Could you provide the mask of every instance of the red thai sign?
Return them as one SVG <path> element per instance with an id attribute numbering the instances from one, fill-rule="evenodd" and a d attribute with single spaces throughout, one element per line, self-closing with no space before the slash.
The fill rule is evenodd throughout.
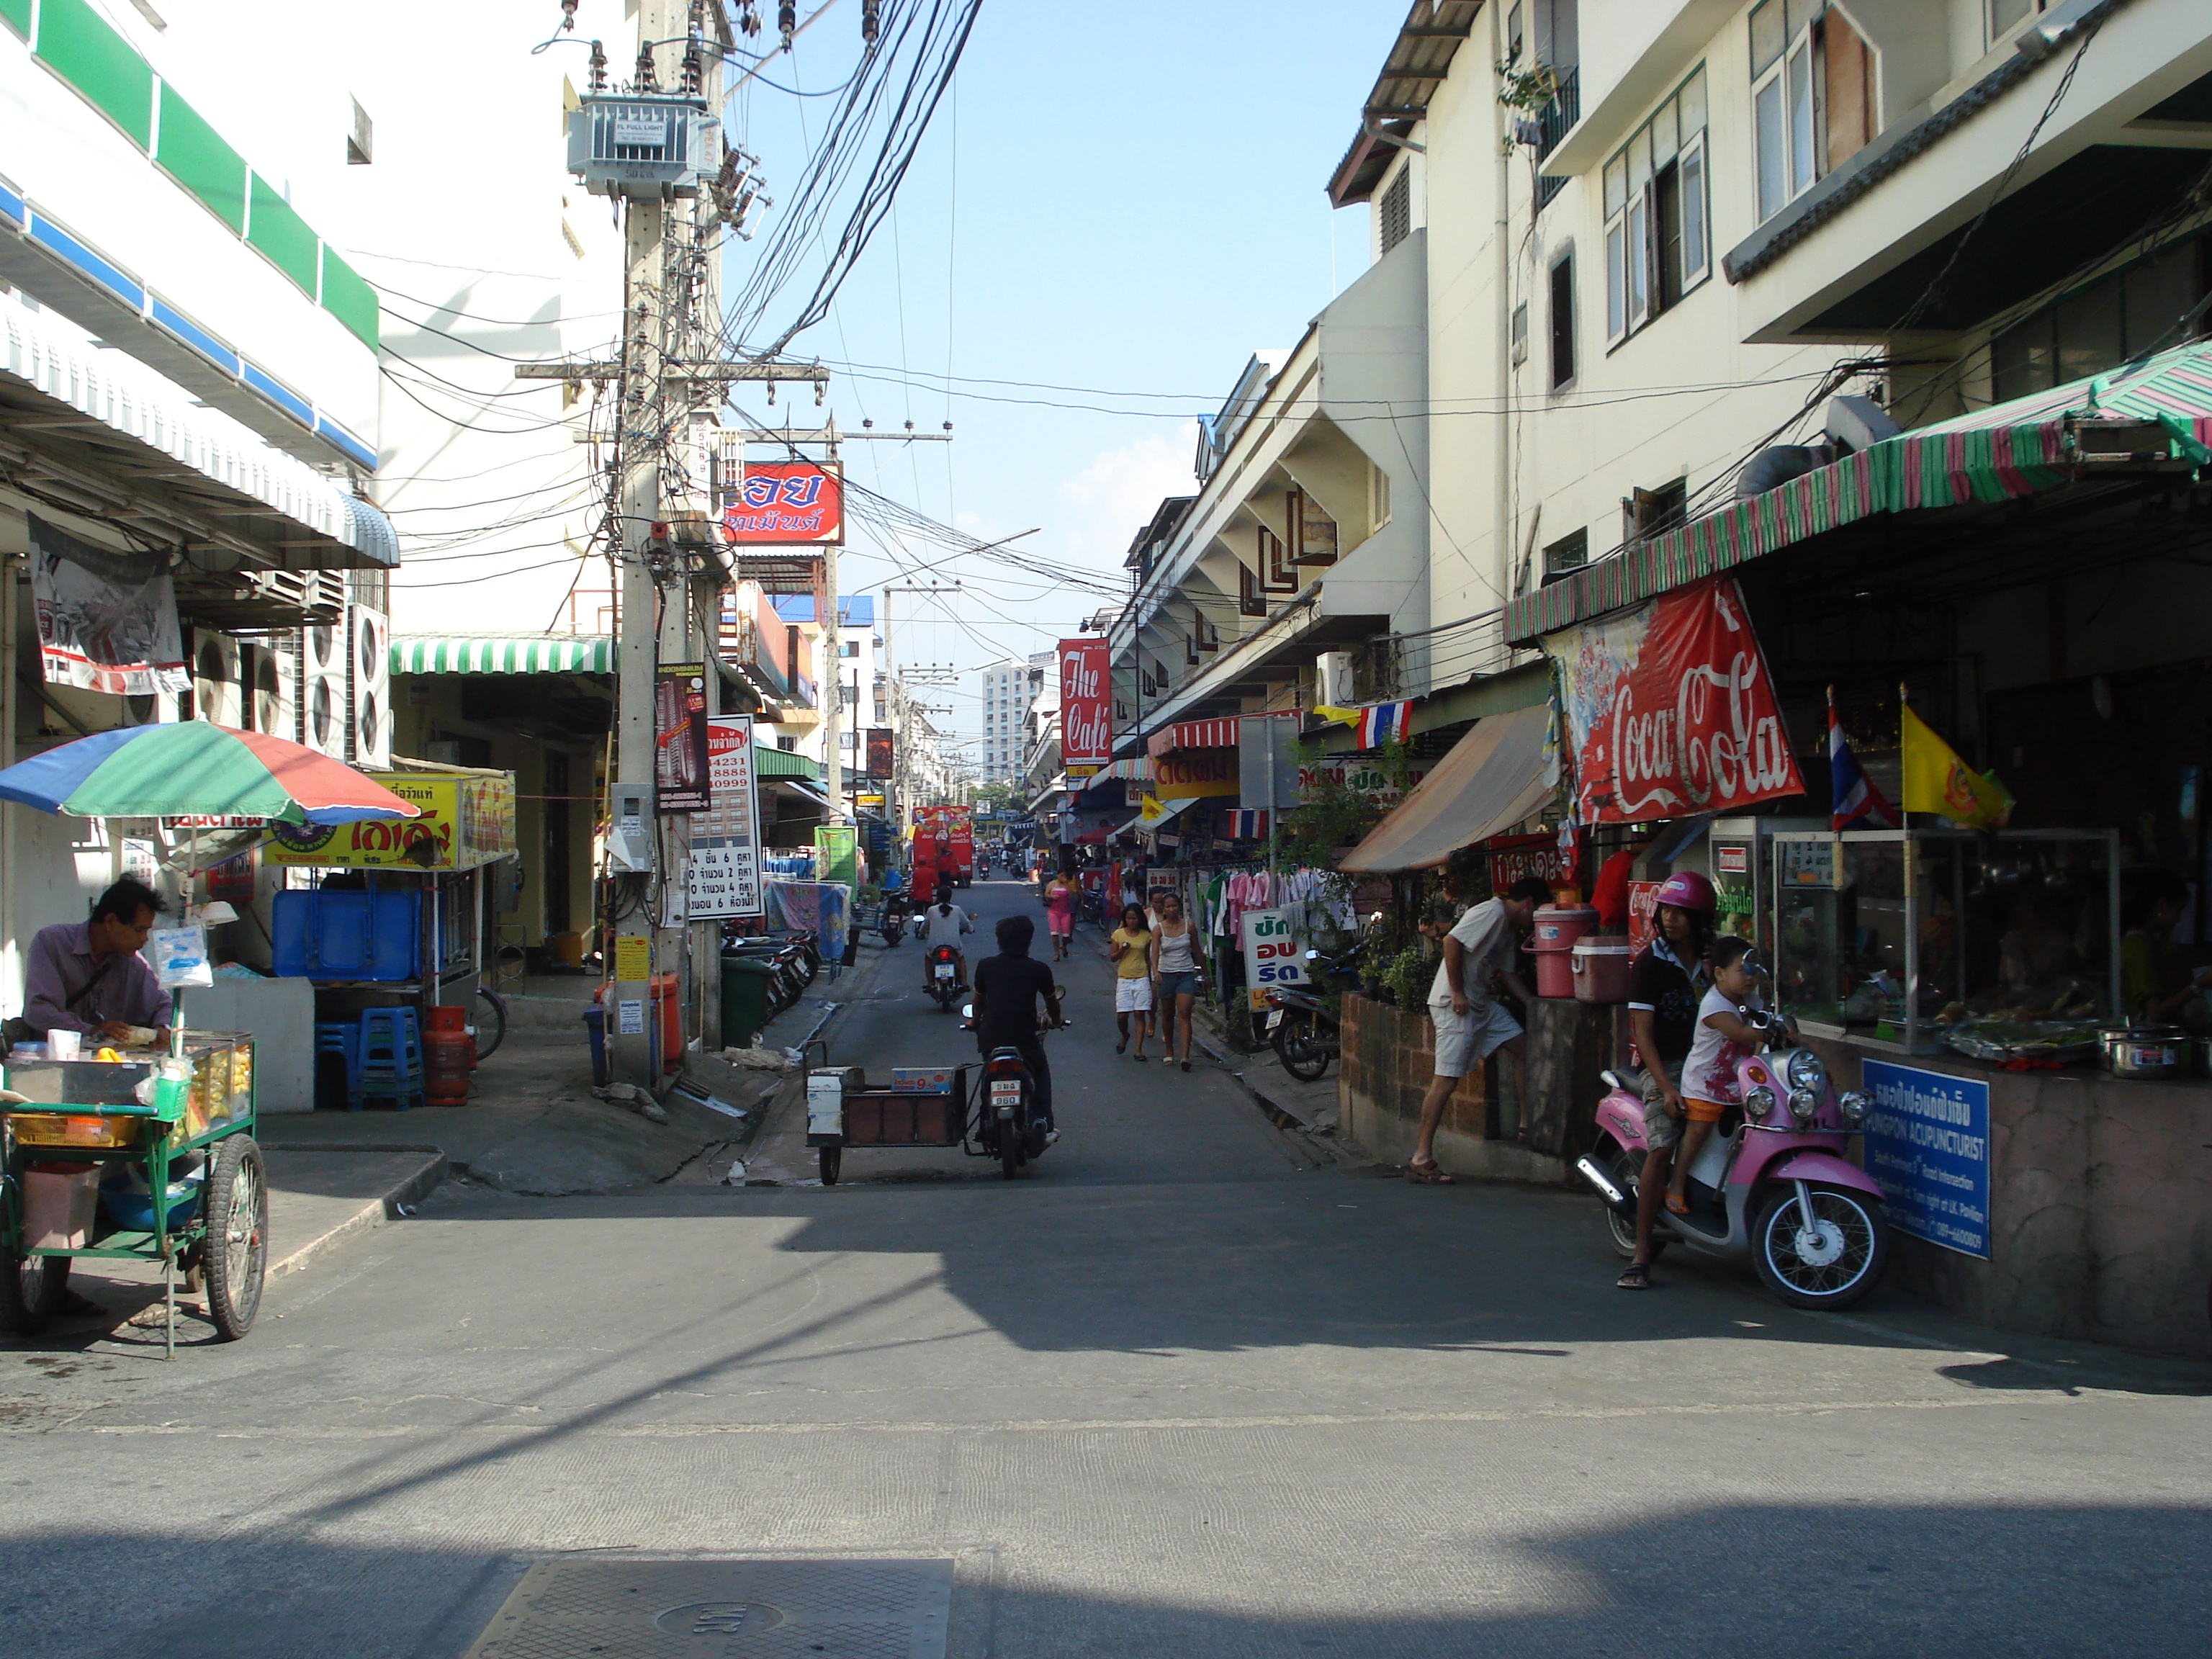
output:
<path id="1" fill-rule="evenodd" d="M 1102 636 L 1060 641 L 1061 757 L 1066 765 L 1104 765 L 1112 760 L 1111 701 L 1109 682 L 1109 644 Z"/>
<path id="2" fill-rule="evenodd" d="M 1556 887 L 1570 884 L 1574 878 L 1576 860 L 1572 850 L 1562 848 L 1557 833 L 1539 832 L 1531 835 L 1497 837 L 1488 842 L 1492 891 L 1503 895 L 1518 880 L 1533 875 Z"/>
<path id="3" fill-rule="evenodd" d="M 1804 793 L 1766 665 L 1734 579 L 1715 576 L 1670 592 L 1625 613 L 1549 635 L 1544 644 L 1557 663 L 1569 742 L 1574 758 L 1577 822 L 1583 823 L 1643 822 L 1731 809 Z"/>
<path id="4" fill-rule="evenodd" d="M 736 545 L 770 545 L 837 542 L 842 539 L 842 477 L 837 469 L 805 462 L 746 464 L 737 489 L 726 492 L 722 516 L 724 539 Z"/>

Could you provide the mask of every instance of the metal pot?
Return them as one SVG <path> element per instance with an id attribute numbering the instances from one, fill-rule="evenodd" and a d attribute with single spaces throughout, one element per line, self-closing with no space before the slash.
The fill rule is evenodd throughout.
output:
<path id="1" fill-rule="evenodd" d="M 2100 1026 L 2099 1033 L 2106 1072 L 2114 1078 L 2142 1080 L 2168 1080 L 2182 1076 L 2187 1051 L 2188 1036 L 2181 1027 L 2160 1024 L 2132 1024 Z"/>

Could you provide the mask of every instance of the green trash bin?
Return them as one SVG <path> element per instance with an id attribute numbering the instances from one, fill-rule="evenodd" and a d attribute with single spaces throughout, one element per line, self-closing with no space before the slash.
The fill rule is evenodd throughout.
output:
<path id="1" fill-rule="evenodd" d="M 724 952 L 720 957 L 720 1006 L 723 1046 L 732 1048 L 752 1047 L 770 1018 L 769 982 L 775 971 L 771 964 L 750 955 Z"/>

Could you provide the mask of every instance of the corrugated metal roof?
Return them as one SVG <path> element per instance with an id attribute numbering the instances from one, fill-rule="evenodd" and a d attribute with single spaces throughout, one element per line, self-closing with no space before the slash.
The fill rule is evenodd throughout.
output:
<path id="1" fill-rule="evenodd" d="M 1375 126 L 1388 123 L 1400 137 L 1426 113 L 1429 100 L 1449 72 L 1457 52 L 1468 37 L 1483 0 L 1414 0 L 1362 112 L 1361 128 L 1328 185 L 1333 204 L 1341 207 L 1366 200 L 1388 166 L 1395 148 L 1375 136 Z"/>
<path id="2" fill-rule="evenodd" d="M 2157 426 L 2127 436 L 2127 448 L 2152 444 L 2161 457 L 2212 444 L 2212 346 L 2201 343 L 2173 349 L 2135 364 L 1903 434 L 1788 481 L 1513 600 L 1505 607 L 1504 634 L 1517 644 L 1771 553 L 1830 530 L 1881 514 L 2010 500 L 2081 478 L 2086 463 L 2109 457 L 2094 441 L 2101 424 L 2150 422 Z"/>

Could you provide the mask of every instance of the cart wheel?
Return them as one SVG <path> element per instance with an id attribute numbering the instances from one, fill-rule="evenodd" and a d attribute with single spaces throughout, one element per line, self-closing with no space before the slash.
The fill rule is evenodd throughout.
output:
<path id="1" fill-rule="evenodd" d="M 69 1257 L 28 1256 L 7 1249 L 0 1249 L 0 1327 L 27 1336 L 42 1329 L 60 1311 L 65 1299 L 67 1278 L 71 1263 Z"/>
<path id="2" fill-rule="evenodd" d="M 818 1149 L 818 1159 L 821 1179 L 824 1186 L 834 1186 L 838 1182 L 842 1166 L 842 1146 L 823 1146 Z"/>
<path id="3" fill-rule="evenodd" d="M 206 1187 L 208 1237 L 205 1252 L 208 1309 L 223 1339 L 234 1340 L 246 1335 L 252 1325 L 261 1297 L 267 1265 L 268 1200 L 262 1155 L 252 1137 L 240 1133 L 221 1141 Z"/>

